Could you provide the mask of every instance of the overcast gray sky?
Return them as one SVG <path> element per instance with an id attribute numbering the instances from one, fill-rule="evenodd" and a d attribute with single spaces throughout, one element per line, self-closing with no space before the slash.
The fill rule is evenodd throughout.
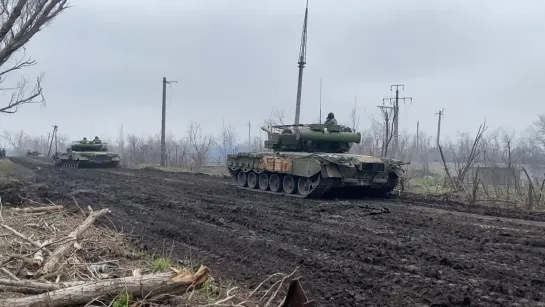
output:
<path id="1" fill-rule="evenodd" d="M 109 0 L 72 0 L 72 7 L 32 40 L 27 51 L 39 64 L 24 71 L 31 78 L 44 71 L 47 106 L 26 105 L 16 115 L 0 115 L 0 129 L 16 130 L 23 129 L 31 134 L 47 134 L 52 124 L 59 124 L 59 131 L 72 139 L 100 135 L 115 138 L 122 124 L 126 133 L 153 134 L 160 130 L 161 80 L 163 76 L 179 82 L 169 87 L 167 126 L 176 136 L 183 136 L 192 120 L 199 122 L 207 133 L 218 133 L 223 122 L 233 123 L 242 139 L 246 139 L 248 119 L 253 125 L 252 134 L 259 135 L 259 126 L 274 107 L 286 111 L 289 121 L 293 121 L 297 81 L 297 61 L 305 0 L 149 0 L 145 1 Z M 302 105 L 302 121 L 310 121 L 318 116 L 319 80 L 323 77 L 323 113 L 333 111 L 341 122 L 346 121 L 357 95 L 362 126 L 368 124 L 368 115 L 380 116 L 376 106 L 390 95 L 390 84 L 405 83 L 405 95 L 414 97 L 413 104 L 402 107 L 400 128 L 415 131 L 417 119 L 422 129 L 435 135 L 437 110 L 445 108 L 444 133 L 454 136 L 458 130 L 474 132 L 485 117 L 491 126 L 524 130 L 545 107 L 539 92 L 545 85 L 545 1 L 541 0 L 442 0 L 376 0 L 310 0 L 307 66 L 305 70 Z"/>

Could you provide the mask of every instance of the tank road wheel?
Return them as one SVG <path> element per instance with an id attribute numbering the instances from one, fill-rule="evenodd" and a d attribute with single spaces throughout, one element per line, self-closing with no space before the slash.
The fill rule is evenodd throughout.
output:
<path id="1" fill-rule="evenodd" d="M 303 196 L 308 196 L 314 189 L 319 183 L 320 179 L 320 175 L 318 174 L 319 175 L 315 178 L 300 177 L 298 181 L 298 193 Z"/>
<path id="2" fill-rule="evenodd" d="M 265 191 L 269 188 L 269 178 L 267 174 L 268 173 L 261 173 L 259 176 L 258 181 L 259 179 L 259 189 Z"/>
<path id="3" fill-rule="evenodd" d="M 258 184 L 258 177 L 256 173 L 252 171 L 250 171 L 247 176 L 247 180 L 248 186 L 249 188 L 253 189 L 257 188 Z"/>
<path id="4" fill-rule="evenodd" d="M 278 192 L 282 186 L 280 176 L 276 174 L 272 174 L 269 179 L 269 186 L 271 191 L 274 192 Z"/>
<path id="5" fill-rule="evenodd" d="M 295 178 L 291 175 L 286 175 L 283 180 L 283 189 L 286 194 L 291 194 L 295 193 L 296 189 L 296 187 Z"/>
<path id="6" fill-rule="evenodd" d="M 237 175 L 237 183 L 239 187 L 246 187 L 247 185 L 247 177 L 246 173 L 242 170 L 240 170 Z"/>

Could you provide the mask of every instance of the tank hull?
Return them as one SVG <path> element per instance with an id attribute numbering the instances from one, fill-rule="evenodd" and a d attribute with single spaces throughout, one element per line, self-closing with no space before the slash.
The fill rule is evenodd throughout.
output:
<path id="1" fill-rule="evenodd" d="M 228 155 L 226 163 L 229 172 L 239 188 L 259 192 L 283 195 L 302 198 L 320 198 L 331 194 L 351 196 L 386 196 L 394 190 L 405 175 L 401 165 L 401 161 L 370 156 L 341 153 L 278 152 L 265 152 L 247 153 L 243 152 L 235 154 Z"/>
<path id="2" fill-rule="evenodd" d="M 75 168 L 113 168 L 118 167 L 120 162 L 120 158 L 118 154 L 107 152 L 72 152 L 70 153 L 65 153 L 59 154 L 54 157 L 55 165 L 59 166 Z"/>

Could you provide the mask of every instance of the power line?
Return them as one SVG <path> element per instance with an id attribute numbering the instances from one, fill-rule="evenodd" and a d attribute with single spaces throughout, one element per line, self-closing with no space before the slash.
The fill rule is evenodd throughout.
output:
<path id="1" fill-rule="evenodd" d="M 390 110 L 394 108 L 395 107 L 389 107 L 384 105 L 384 101 L 382 106 L 376 106 L 380 109 L 383 116 L 385 129 L 385 133 L 383 142 L 382 147 L 382 154 L 380 154 L 384 157 L 388 157 L 388 153 L 389 145 L 391 140 L 390 135 Z"/>
<path id="2" fill-rule="evenodd" d="M 403 100 L 404 103 L 408 98 L 412 102 L 412 97 L 399 97 L 399 86 L 404 90 L 404 84 L 397 84 L 395 85 L 391 85 L 390 92 L 394 87 L 396 88 L 395 97 L 391 98 L 384 98 L 382 102 L 388 101 L 392 104 L 394 109 L 393 120 L 394 127 L 393 130 L 393 139 L 394 143 L 393 150 L 393 157 L 396 158 L 399 150 L 399 100 Z"/>

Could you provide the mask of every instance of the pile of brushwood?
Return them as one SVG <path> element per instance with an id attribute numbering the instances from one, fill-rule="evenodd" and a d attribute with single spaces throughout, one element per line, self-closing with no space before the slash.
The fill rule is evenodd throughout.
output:
<path id="1" fill-rule="evenodd" d="M 107 228 L 93 225 L 97 219 L 103 218 L 111 212 L 107 208 L 96 211 L 89 207 L 85 211 L 80 208 L 81 214 L 68 214 L 62 206 L 51 203 L 47 205 L 26 199 L 26 205 L 14 208 L 4 207 L 0 198 L 0 307 L 37 306 L 51 307 L 62 306 L 174 306 L 178 305 L 251 306 L 281 306 L 288 281 L 294 274 L 277 273 L 269 277 L 253 291 L 222 285 L 210 276 L 210 270 L 204 266 L 192 268 L 180 267 L 167 258 L 158 258 L 138 252 L 131 245 L 126 235 Z"/>

